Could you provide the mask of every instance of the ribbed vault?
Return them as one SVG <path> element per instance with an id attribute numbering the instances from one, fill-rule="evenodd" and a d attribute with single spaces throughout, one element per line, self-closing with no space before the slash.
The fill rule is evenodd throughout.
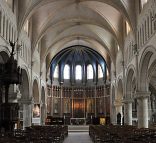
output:
<path id="1" fill-rule="evenodd" d="M 88 46 L 92 48 L 101 54 L 106 61 L 108 66 L 110 65 L 110 61 L 112 61 L 115 67 L 117 53 L 119 47 L 123 54 L 124 37 L 123 36 L 124 28 L 124 23 L 126 20 L 129 24 L 132 30 L 135 30 L 135 20 L 134 22 L 135 15 L 133 12 L 135 1 L 133 0 L 117 0 L 119 1 L 111 0 L 50 0 L 34 0 L 32 1 L 28 0 L 23 1 L 19 1 L 19 9 L 21 9 L 21 13 L 19 15 L 19 19 L 18 23 L 19 27 L 19 32 L 23 27 L 27 20 L 31 21 L 31 28 L 33 29 L 31 37 L 32 43 L 32 53 L 34 54 L 36 48 L 39 42 L 40 44 L 41 51 L 40 55 L 41 59 L 41 69 L 43 64 L 46 60 L 48 69 L 50 64 L 50 60 L 61 50 L 66 47 L 63 45 L 76 45 L 78 41 L 77 39 L 81 39 L 83 46 Z"/>

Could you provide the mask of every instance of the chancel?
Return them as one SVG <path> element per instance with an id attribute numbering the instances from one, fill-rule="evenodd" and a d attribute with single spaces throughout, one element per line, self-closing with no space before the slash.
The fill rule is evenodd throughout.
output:
<path id="1" fill-rule="evenodd" d="M 156 137 L 156 39 L 156 0 L 151 0 L 84 0 L 0 0 L 0 142 L 11 142 L 36 143 L 40 142 L 49 143 L 84 143 L 99 142 L 116 143 L 120 142 L 127 143 L 155 143 Z"/>

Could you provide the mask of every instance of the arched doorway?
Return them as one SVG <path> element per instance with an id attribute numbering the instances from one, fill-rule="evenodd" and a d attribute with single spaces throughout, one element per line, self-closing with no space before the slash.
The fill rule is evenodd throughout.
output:
<path id="1" fill-rule="evenodd" d="M 41 103 L 42 101 L 41 110 L 41 124 L 44 125 L 45 123 L 46 114 L 46 110 L 45 97 L 45 92 L 44 87 L 42 87 L 41 92 Z"/>

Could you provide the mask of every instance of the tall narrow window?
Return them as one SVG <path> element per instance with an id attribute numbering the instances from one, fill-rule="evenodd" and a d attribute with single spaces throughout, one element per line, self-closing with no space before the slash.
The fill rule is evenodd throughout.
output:
<path id="1" fill-rule="evenodd" d="M 126 35 L 128 35 L 131 30 L 129 23 L 126 21 Z"/>
<path id="2" fill-rule="evenodd" d="M 82 80 L 82 69 L 81 65 L 77 65 L 76 67 L 76 71 L 75 73 L 76 75 L 75 74 L 76 80 Z"/>
<path id="3" fill-rule="evenodd" d="M 29 25 L 29 21 L 27 20 L 24 26 L 24 30 L 28 35 Z"/>
<path id="4" fill-rule="evenodd" d="M 118 52 L 120 49 L 119 45 L 118 44 L 117 46 Z"/>
<path id="5" fill-rule="evenodd" d="M 58 78 L 59 72 L 58 64 L 55 68 L 54 73 L 54 78 Z"/>
<path id="6" fill-rule="evenodd" d="M 108 80 L 110 75 L 109 74 L 108 68 L 107 71 L 107 76 Z"/>
<path id="7" fill-rule="evenodd" d="M 70 79 L 70 66 L 66 64 L 64 68 L 64 79 Z"/>
<path id="8" fill-rule="evenodd" d="M 87 79 L 93 79 L 93 68 L 91 64 L 90 63 L 87 67 Z"/>
<path id="9" fill-rule="evenodd" d="M 141 8 L 145 7 L 143 6 L 149 1 L 147 0 L 141 0 Z"/>
<path id="10" fill-rule="evenodd" d="M 98 78 L 102 78 L 103 77 L 103 73 L 100 65 L 98 65 Z"/>

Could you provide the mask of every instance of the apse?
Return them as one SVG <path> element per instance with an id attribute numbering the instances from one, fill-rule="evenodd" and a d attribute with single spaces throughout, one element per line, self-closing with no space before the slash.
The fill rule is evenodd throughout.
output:
<path id="1" fill-rule="evenodd" d="M 47 109 L 49 114 L 54 117 L 64 117 L 66 124 L 88 124 L 92 122 L 96 119 L 98 121 L 102 117 L 109 117 L 110 113 L 110 103 L 109 88 L 106 84 L 107 76 L 107 66 L 104 58 L 96 51 L 86 46 L 80 45 L 76 45 L 65 48 L 55 55 L 51 62 L 50 70 L 51 88 L 52 89 L 51 94 L 48 98 L 48 105 Z"/>

